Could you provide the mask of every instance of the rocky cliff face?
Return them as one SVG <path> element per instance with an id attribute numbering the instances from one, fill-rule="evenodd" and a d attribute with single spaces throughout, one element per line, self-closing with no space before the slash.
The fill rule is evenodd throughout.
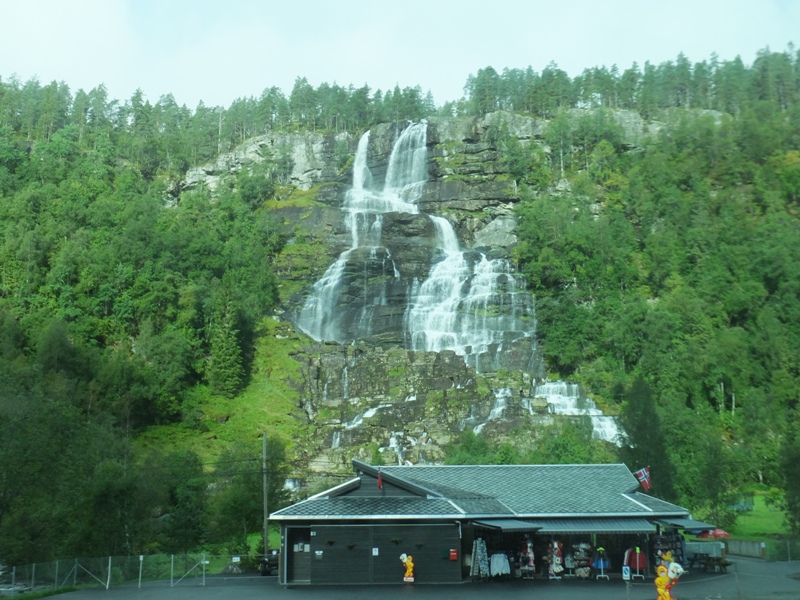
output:
<path id="1" fill-rule="evenodd" d="M 215 160 L 200 167 L 189 169 L 180 187 L 184 190 L 192 189 L 202 184 L 212 191 L 216 190 L 225 177 L 265 161 L 284 161 L 288 171 L 285 176 L 286 182 L 306 191 L 317 183 L 335 181 L 339 177 L 336 158 L 337 144 L 350 144 L 350 134 L 325 135 L 307 132 L 298 134 L 284 133 L 272 133 L 251 138 L 230 152 L 222 154 Z"/>
<path id="2" fill-rule="evenodd" d="M 534 301 L 513 269 L 511 253 L 517 241 L 513 208 L 519 197 L 490 133 L 500 128 L 526 143 L 540 143 L 546 125 L 534 119 L 497 112 L 481 119 L 433 118 L 423 125 L 381 124 L 359 141 L 343 134 L 336 138 L 310 134 L 299 136 L 262 136 L 209 165 L 189 172 L 184 187 L 203 183 L 212 189 L 221 177 L 272 155 L 278 145 L 290 146 L 294 162 L 291 178 L 300 188 L 315 190 L 315 202 L 303 206 L 287 201 L 273 210 L 291 238 L 274 265 L 282 283 L 283 319 L 308 337 L 308 344 L 293 357 L 302 365 L 300 380 L 296 381 L 297 403 L 307 421 L 308 437 L 296 446 L 299 457 L 308 467 L 302 478 L 341 467 L 346 470 L 353 455 L 369 461 L 379 447 L 385 462 L 438 462 L 444 458 L 444 448 L 467 427 L 500 438 L 513 427 L 533 429 L 548 420 L 546 401 L 535 397 L 533 383 L 546 374 L 536 342 Z M 348 170 L 338 174 L 334 147 L 345 143 L 355 158 Z M 640 124 L 629 125 L 632 144 L 642 132 Z M 400 168 L 407 170 L 407 177 L 397 175 Z M 398 155 L 406 143 L 408 155 Z"/>
<path id="3" fill-rule="evenodd" d="M 294 239 L 278 262 L 287 290 L 284 317 L 314 339 L 296 358 L 303 366 L 303 379 L 297 383 L 299 402 L 315 434 L 302 445 L 310 476 L 339 467 L 355 455 L 370 461 L 378 447 L 386 462 L 440 462 L 446 447 L 466 428 L 478 427 L 483 435 L 501 436 L 512 427 L 529 427 L 546 420 L 545 403 L 532 397 L 532 381 L 545 375 L 536 342 L 533 300 L 514 270 L 510 255 L 517 240 L 513 207 L 519 198 L 496 147 L 485 138 L 504 115 L 494 115 L 481 121 L 466 119 L 431 119 L 418 134 L 424 138 L 421 181 L 395 185 L 398 140 L 408 128 L 407 124 L 383 124 L 370 131 L 359 160 L 357 142 L 353 142 L 354 163 L 340 181 L 323 187 L 318 206 L 277 208 Z M 449 342 L 431 341 L 439 322 L 428 306 L 439 301 L 442 314 L 455 314 L 466 323 L 443 335 Z M 531 119 L 512 118 L 514 133 L 527 142 L 541 134 L 542 125 Z M 455 282 L 438 282 L 432 273 L 435 266 L 450 264 L 464 273 Z M 507 328 L 481 340 L 458 328 Z M 489 277 L 489 302 L 477 290 L 481 277 Z M 453 232 L 457 249 L 444 245 L 442 226 Z M 443 295 L 462 295 L 461 301 L 436 298 L 442 285 L 453 287 Z M 310 246 L 318 250 L 312 267 L 307 252 L 293 252 Z M 362 203 L 377 203 L 381 208 L 361 210 Z M 411 208 L 392 204 L 405 202 L 412 194 Z M 469 293 L 481 300 L 465 301 Z"/>

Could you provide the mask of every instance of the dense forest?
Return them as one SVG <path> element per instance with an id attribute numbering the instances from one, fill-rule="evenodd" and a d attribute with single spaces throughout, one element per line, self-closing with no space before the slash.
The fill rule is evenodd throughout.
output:
<path id="1" fill-rule="evenodd" d="M 747 489 L 762 489 L 787 510 L 790 528 L 800 530 L 800 170 L 800 53 L 761 51 L 750 66 L 740 60 L 691 63 L 682 55 L 664 64 L 588 69 L 573 79 L 553 64 L 542 71 L 483 68 L 467 80 L 463 99 L 438 106 L 419 87 L 385 91 L 297 81 L 288 97 L 273 86 L 257 98 L 239 98 L 228 107 L 178 106 L 170 95 L 151 103 L 140 91 L 124 102 L 110 99 L 103 87 L 72 92 L 65 83 L 0 79 L 0 558 L 9 564 L 61 557 L 217 548 L 242 552 L 261 525 L 261 441 L 256 437 L 228 445 L 213 458 L 188 449 L 139 444 L 141 433 L 158 424 L 193 427 L 199 399 L 236 397 L 250 383 L 262 320 L 280 305 L 272 263 L 286 241 L 270 215 L 269 203 L 286 185 L 286 156 L 239 175 L 235 186 L 211 198 L 205 189 L 177 193 L 184 173 L 253 136 L 270 131 L 363 131 L 377 123 L 446 115 L 477 116 L 502 109 L 547 120 L 544 144 L 522 144 L 499 129 L 494 141 L 520 191 L 518 263 L 536 297 L 539 329 L 550 373 L 583 383 L 624 426 L 626 443 L 600 458 L 652 467 L 654 492 L 724 526 L 736 517 L 729 507 Z M 452 449 L 451 462 L 574 461 L 599 459 L 582 445 L 582 432 L 566 430 L 546 451 L 527 457 L 508 447 L 492 448 L 470 435 Z M 631 110 L 664 126 L 640 146 L 628 146 L 609 111 Z M 285 439 L 269 439 L 270 507 L 285 502 Z"/>

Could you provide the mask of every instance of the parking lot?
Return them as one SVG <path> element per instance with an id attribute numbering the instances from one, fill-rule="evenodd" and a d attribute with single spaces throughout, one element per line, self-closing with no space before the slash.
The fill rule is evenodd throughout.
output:
<path id="1" fill-rule="evenodd" d="M 275 577 L 241 576 L 207 576 L 204 581 L 197 579 L 184 580 L 172 588 L 168 582 L 147 583 L 140 588 L 126 586 L 78 591 L 60 595 L 65 600 L 96 600 L 100 598 L 118 600 L 195 600 L 251 600 L 267 598 L 315 598 L 328 600 L 371 599 L 376 596 L 428 598 L 439 600 L 462 600 L 466 598 L 486 598 L 487 594 L 509 600 L 535 597 L 539 600 L 587 598 L 597 599 L 652 600 L 656 594 L 653 579 L 628 584 L 620 579 L 605 580 L 515 580 L 476 582 L 448 585 L 400 584 L 396 586 L 335 586 L 283 588 Z M 733 563 L 727 574 L 698 572 L 687 572 L 672 590 L 676 600 L 742 600 L 781 599 L 800 600 L 800 562 L 771 563 L 756 559 L 733 557 Z"/>

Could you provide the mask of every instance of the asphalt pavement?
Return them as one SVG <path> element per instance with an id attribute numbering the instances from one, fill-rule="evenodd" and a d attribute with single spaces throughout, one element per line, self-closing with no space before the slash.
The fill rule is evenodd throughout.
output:
<path id="1" fill-rule="evenodd" d="M 439 600 L 485 599 L 489 593 L 493 600 L 514 600 L 518 599 L 557 600 L 590 598 L 594 600 L 652 600 L 657 596 L 653 579 L 628 583 L 618 578 L 608 581 L 564 579 L 560 580 L 513 580 L 426 585 L 422 583 L 373 586 L 296 586 L 287 588 L 278 584 L 277 577 L 241 576 L 206 576 L 204 583 L 202 579 L 185 579 L 172 588 L 168 582 L 148 582 L 141 587 L 129 586 L 82 590 L 59 595 L 62 600 L 214 600 L 293 600 L 300 599 L 338 600 L 385 598 L 407 598 Z M 772 563 L 757 559 L 730 557 L 733 563 L 726 573 L 687 572 L 673 589 L 675 600 L 800 600 L 800 561 Z"/>

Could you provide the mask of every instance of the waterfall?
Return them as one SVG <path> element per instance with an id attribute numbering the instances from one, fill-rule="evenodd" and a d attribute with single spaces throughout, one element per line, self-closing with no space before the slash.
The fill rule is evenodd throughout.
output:
<path id="1" fill-rule="evenodd" d="M 299 315 L 297 325 L 306 333 L 317 341 L 326 340 L 344 342 L 368 336 L 371 332 L 372 314 L 376 307 L 385 305 L 387 301 L 385 285 L 375 284 L 374 273 L 382 273 L 385 279 L 399 279 L 400 275 L 388 249 L 382 245 L 383 214 L 394 212 L 418 214 L 416 202 L 427 179 L 426 146 L 427 122 L 411 124 L 404 130 L 395 143 L 390 156 L 385 182 L 382 190 L 373 189 L 372 174 L 367 163 L 370 131 L 366 132 L 359 141 L 353 166 L 353 186 L 346 194 L 342 209 L 345 215 L 345 224 L 350 233 L 350 248 L 346 249 L 314 285 Z M 348 298 L 341 298 L 346 278 L 361 274 L 364 281 L 364 298 L 353 321 L 355 330 L 346 332 L 342 318 L 345 312 L 336 308 L 341 304 L 354 301 Z"/>
<path id="2" fill-rule="evenodd" d="M 367 338 L 392 345 L 399 341 L 401 334 L 408 350 L 456 353 L 478 373 L 495 373 L 504 369 L 543 374 L 543 361 L 536 349 L 536 324 L 533 297 L 509 261 L 498 256 L 505 253 L 487 248 L 499 244 L 491 234 L 474 236 L 485 246 L 468 248 L 461 245 L 454 224 L 446 216 L 421 214 L 418 203 L 428 181 L 427 122 L 406 125 L 391 147 L 382 184 L 369 168 L 370 131 L 359 139 L 354 160 L 352 187 L 345 193 L 342 206 L 344 228 L 336 240 L 344 249 L 312 289 L 296 316 L 296 326 L 316 340 L 346 343 Z M 619 443 L 615 419 L 604 415 L 590 399 L 581 399 L 578 385 L 556 382 L 534 387 L 532 397 L 522 397 L 518 406 L 511 406 L 512 393 L 506 388 L 494 389 L 494 403 L 488 418 L 478 414 L 475 405 L 459 425 L 479 433 L 489 421 L 505 419 L 507 413 L 536 413 L 530 398 L 545 397 L 551 413 L 590 416 L 594 437 Z M 333 433 L 331 448 L 339 448 L 343 436 L 390 404 L 383 404 L 360 414 Z M 344 400 L 352 395 L 347 362 L 341 375 L 341 393 Z M 404 462 L 403 446 L 399 435 L 393 433 L 388 447 Z M 385 156 L 383 136 L 372 142 L 377 165 Z M 406 223 L 413 224 L 415 238 L 404 240 L 398 234 Z M 425 199 L 432 204 L 439 198 L 439 188 L 432 184 Z M 354 379 L 352 392 L 357 400 L 365 386 Z M 322 392 L 324 401 L 331 391 L 325 381 Z M 405 397 L 406 402 L 416 401 L 415 393 Z M 485 227 L 496 226 L 497 219 Z"/>
<path id="3" fill-rule="evenodd" d="M 297 478 L 286 478 L 283 487 L 286 491 L 295 492 L 299 490 L 301 486 L 301 480 Z"/>
<path id="4" fill-rule="evenodd" d="M 514 274 L 506 259 L 489 259 L 484 252 L 462 251 L 451 223 L 446 218 L 431 216 L 437 231 L 437 237 L 443 258 L 431 268 L 427 280 L 413 287 L 405 319 L 406 329 L 412 349 L 433 351 L 452 350 L 465 357 L 466 362 L 480 372 L 484 370 L 498 370 L 504 342 L 526 339 L 533 345 L 535 326 L 532 296 L 525 289 L 524 282 Z"/>
<path id="5" fill-rule="evenodd" d="M 487 423 L 490 421 L 503 418 L 507 407 L 512 396 L 510 388 L 496 388 L 494 392 L 495 399 L 489 415 L 486 421 L 478 425 L 473 428 L 474 433 L 479 434 Z"/>
<path id="6" fill-rule="evenodd" d="M 602 412 L 590 398 L 581 398 L 579 385 L 558 381 L 550 382 L 535 386 L 533 393 L 534 397 L 545 398 L 548 404 L 548 411 L 554 414 L 569 416 L 579 416 L 586 415 L 590 417 L 593 428 L 593 437 L 599 439 L 619 444 L 619 431 L 614 417 L 605 416 Z"/>

